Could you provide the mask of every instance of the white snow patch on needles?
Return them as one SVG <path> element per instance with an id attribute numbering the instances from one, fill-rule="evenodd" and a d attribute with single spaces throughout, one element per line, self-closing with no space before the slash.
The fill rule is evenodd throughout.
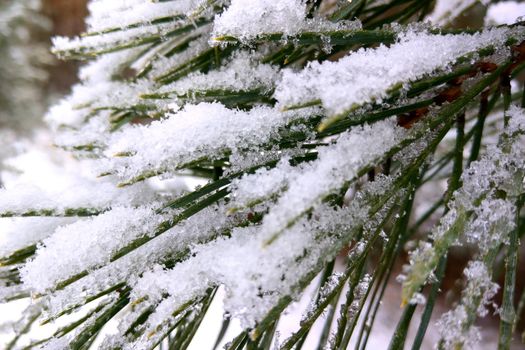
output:
<path id="1" fill-rule="evenodd" d="M 448 67 L 461 57 L 491 45 L 497 48 L 502 45 L 508 36 L 509 29 L 494 29 L 471 35 L 439 35 L 410 31 L 400 34 L 398 42 L 388 47 L 384 45 L 373 49 L 361 49 L 336 62 L 310 63 L 308 67 L 301 71 L 285 70 L 282 81 L 277 87 L 275 95 L 281 106 L 291 106 L 321 100 L 323 106 L 332 114 L 338 114 L 366 103 L 380 102 L 389 95 L 390 90 L 422 78 L 444 68 Z"/>
<path id="2" fill-rule="evenodd" d="M 313 19 L 306 18 L 306 2 L 301 0 L 282 0 L 278 1 L 268 0 L 232 0 L 230 5 L 222 14 L 217 16 L 214 21 L 214 29 L 212 35 L 213 39 L 225 36 L 231 36 L 245 43 L 268 34 L 280 34 L 284 40 L 289 37 L 304 32 L 312 31 L 313 32 L 332 31 L 341 29 L 350 30 L 356 30 L 361 28 L 361 23 L 358 21 L 345 21 L 337 23 L 333 22 L 317 17 Z"/>
<path id="3" fill-rule="evenodd" d="M 57 283 L 90 269 L 109 263 L 112 256 L 119 250 L 135 239 L 144 236 L 151 235 L 158 226 L 166 217 L 155 213 L 154 207 L 140 207 L 142 208 L 118 207 L 101 215 L 58 228 L 53 235 L 44 241 L 35 258 L 24 266 L 22 273 L 22 277 L 26 285 L 36 292 L 43 292 L 48 289 L 52 289 Z M 58 266 L 57 261 L 61 262 Z"/>
<path id="4" fill-rule="evenodd" d="M 263 33 L 282 33 L 286 35 L 296 34 L 303 27 L 306 13 L 306 4 L 300 0 L 284 0 L 280 1 L 268 0 L 232 0 L 231 4 L 226 11 L 215 19 L 214 36 L 228 35 L 243 39 L 253 38 Z"/>
<path id="5" fill-rule="evenodd" d="M 197 105 L 187 105 L 180 111 L 172 114 L 166 119 L 154 122 L 147 126 L 138 126 L 115 133 L 106 153 L 108 157 L 124 153 L 128 156 L 114 158 L 112 162 L 113 169 L 120 177 L 131 178 L 152 170 L 161 172 L 181 168 L 194 161 L 211 160 L 218 159 L 227 155 L 252 151 L 274 138 L 278 137 L 277 129 L 286 125 L 290 121 L 304 115 L 305 112 L 281 112 L 275 108 L 261 106 L 255 107 L 249 111 L 235 110 L 229 109 L 219 103 L 201 103 Z"/>
<path id="6" fill-rule="evenodd" d="M 206 0 L 182 0 L 161 2 L 157 2 L 142 0 L 133 0 L 129 1 L 115 0 L 109 1 L 99 0 L 97 1 L 91 1 L 88 6 L 91 16 L 86 20 L 90 31 L 98 31 L 116 28 L 121 28 L 138 24 L 147 24 L 159 18 L 159 14 L 163 14 L 161 18 L 167 18 L 190 14 L 194 10 L 200 5 L 204 4 Z"/>
<path id="7" fill-rule="evenodd" d="M 286 227 L 298 217 L 304 214 L 311 208 L 319 205 L 326 196 L 343 187 L 345 182 L 355 179 L 363 166 L 375 164 L 384 153 L 400 142 L 406 133 L 401 127 L 396 126 L 394 120 L 390 119 L 373 124 L 355 128 L 349 132 L 341 134 L 334 145 L 319 148 L 318 160 L 305 167 L 301 173 L 289 184 L 287 189 L 263 219 L 262 230 L 270 237 Z M 287 171 L 287 164 L 282 164 L 283 171 Z M 261 181 L 265 181 L 265 177 L 261 176 Z"/>

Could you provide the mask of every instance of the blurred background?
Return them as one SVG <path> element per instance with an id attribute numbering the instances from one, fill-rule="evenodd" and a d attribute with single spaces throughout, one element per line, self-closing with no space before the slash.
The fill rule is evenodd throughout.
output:
<path id="1" fill-rule="evenodd" d="M 50 32 L 47 38 L 49 43 L 49 36 L 74 36 L 83 32 L 85 28 L 84 23 L 84 19 L 87 15 L 87 0 L 42 0 L 42 13 L 50 20 L 51 24 Z M 78 80 L 76 75 L 79 63 L 70 61 L 62 61 L 54 60 L 49 69 L 50 78 L 48 87 L 50 93 L 58 94 L 62 94 L 67 92 L 72 84 Z"/>
<path id="2" fill-rule="evenodd" d="M 27 141 L 43 139 L 49 136 L 44 130 L 43 118 L 48 107 L 68 92 L 70 88 L 77 80 L 77 71 L 80 63 L 59 61 L 50 53 L 51 37 L 58 35 L 71 36 L 80 34 L 84 29 L 84 19 L 87 14 L 86 0 L 26 0 L 22 1 L 2 0 L 0 6 L 0 171 L 10 167 L 3 160 L 25 151 L 28 146 Z M 42 140 L 41 143 L 50 143 Z"/>

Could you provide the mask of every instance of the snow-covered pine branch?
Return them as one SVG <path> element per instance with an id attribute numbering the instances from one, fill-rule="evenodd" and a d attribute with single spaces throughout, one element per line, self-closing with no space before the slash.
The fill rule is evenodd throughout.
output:
<path id="1" fill-rule="evenodd" d="M 440 347 L 475 346 L 481 337 L 474 319 L 486 316 L 499 288 L 503 289 L 500 345 L 510 347 L 515 319 L 516 270 L 523 223 L 524 116 L 522 70 L 525 66 L 525 25 L 518 21 L 473 29 L 451 27 L 462 14 L 491 1 L 433 1 L 173 0 L 90 0 L 86 34 L 78 37 L 53 39 L 53 50 L 60 58 L 86 60 L 79 73 L 80 82 L 44 116 L 55 135 L 55 144 L 75 156 L 71 168 L 55 169 L 61 182 L 54 186 L 21 177 L 0 190 L 0 300 L 6 303 L 31 296 L 35 301 L 13 328 L 8 348 L 85 349 L 152 349 L 165 343 L 171 349 L 187 349 L 211 307 L 222 293 L 227 320 L 216 344 L 228 341 L 227 350 L 301 347 L 312 328 L 322 324 L 319 346 L 331 349 L 366 346 L 387 285 L 410 240 L 418 241 L 401 278 L 404 313 L 393 333 L 391 349 L 402 349 L 414 310 L 429 297 L 424 311 L 432 313 L 437 297 L 423 288 L 428 284 L 439 287 L 443 280 L 440 268 L 452 246 L 470 245 L 476 249 L 464 271 L 466 282 L 458 305 L 440 318 Z M 292 304 L 303 297 L 309 301 L 301 321 L 290 334 L 278 337 L 280 326 Z M 73 322 L 38 339 L 25 339 L 33 323 L 64 322 L 73 313 Z M 505 284 L 498 286 L 493 266 L 500 251 L 506 253 Z M 230 317 L 240 321 L 242 331 L 236 336 L 226 332 Z M 424 338 L 431 314 L 420 324 L 414 346 Z"/>

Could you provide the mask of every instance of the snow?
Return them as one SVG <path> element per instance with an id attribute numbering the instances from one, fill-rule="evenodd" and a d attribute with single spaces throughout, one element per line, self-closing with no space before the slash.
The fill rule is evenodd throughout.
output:
<path id="1" fill-rule="evenodd" d="M 208 208 L 155 237 L 149 236 L 145 244 L 117 259 L 110 258 L 111 262 L 105 261 L 102 265 L 92 269 L 88 275 L 51 294 L 51 298 L 46 298 L 47 314 L 50 318 L 62 311 L 78 304 L 83 305 L 86 299 L 123 282 L 134 286 L 137 279 L 153 265 L 163 263 L 170 257 L 178 256 L 183 258 L 188 254 L 187 250 L 196 244 L 203 244 L 216 238 L 228 230 L 238 222 L 238 218 L 224 215 L 224 211 L 219 208 Z M 49 256 L 43 248 L 43 261 Z M 79 269 L 88 268 L 88 264 L 83 264 Z M 59 279 L 64 279 L 65 275 L 61 275 Z M 94 262 L 91 258 L 87 263 Z M 112 245 L 124 243 L 116 242 Z M 108 254 L 104 253 L 107 259 Z"/>
<path id="2" fill-rule="evenodd" d="M 514 106 L 509 109 L 511 120 L 500 136 L 500 142 L 496 145 L 489 146 L 485 155 L 479 160 L 471 163 L 461 176 L 462 187 L 455 191 L 452 199 L 448 206 L 450 210 L 441 219 L 439 223 L 433 230 L 431 236 L 433 243 L 420 242 L 419 247 L 410 253 L 410 265 L 406 267 L 407 276 L 402 277 L 404 298 L 409 299 L 427 280 L 435 268 L 440 257 L 453 245 L 462 245 L 465 241 L 475 245 L 483 258 L 502 244 L 508 244 L 509 235 L 515 227 L 515 222 L 508 219 L 515 216 L 516 206 L 516 199 L 524 190 L 525 172 L 525 151 L 523 147 L 523 140 L 525 113 L 523 109 Z M 506 192 L 506 198 L 499 198 L 498 191 Z"/>
<path id="3" fill-rule="evenodd" d="M 300 165 L 294 167 L 290 165 L 290 159 L 286 157 L 279 161 L 276 167 L 269 169 L 263 168 L 258 170 L 253 174 L 247 174 L 239 179 L 235 179 L 232 183 L 232 195 L 233 199 L 231 204 L 232 208 L 243 207 L 249 207 L 263 200 L 269 199 L 274 195 L 286 189 L 289 183 L 299 177 L 304 167 Z"/>
<path id="4" fill-rule="evenodd" d="M 185 63 L 196 57 L 210 48 L 208 41 L 208 37 L 211 30 L 211 25 L 203 25 L 203 26 L 195 29 L 189 38 L 183 37 L 183 39 L 191 39 L 188 48 L 182 51 L 167 57 L 164 55 L 156 55 L 155 59 L 151 61 L 152 67 L 150 75 L 156 80 L 168 72 L 181 66 Z M 180 43 L 178 40 L 176 43 Z"/>
<path id="5" fill-rule="evenodd" d="M 117 28 L 129 27 L 131 25 L 150 23 L 159 18 L 167 18 L 185 15 L 189 15 L 200 6 L 206 3 L 206 0 L 184 0 L 160 2 L 156 2 L 140 0 L 124 1 L 109 1 L 99 0 L 90 2 L 88 8 L 90 12 L 90 16 L 87 20 L 88 28 L 89 32 L 94 32 Z"/>
<path id="6" fill-rule="evenodd" d="M 16 251 L 38 243 L 43 239 L 49 236 L 59 227 L 70 223 L 76 220 L 72 218 L 56 218 L 4 218 L 0 219 L 0 256 L 8 256 Z"/>
<path id="7" fill-rule="evenodd" d="M 457 35 L 435 35 L 417 31 L 401 32 L 398 36 L 398 42 L 388 47 L 384 45 L 373 49 L 360 49 L 335 62 L 326 61 L 322 63 L 314 61 L 301 71 L 285 70 L 282 81 L 277 87 L 275 94 L 280 106 L 285 107 L 300 105 L 319 100 L 330 114 L 339 114 L 372 102 L 381 103 L 398 86 L 408 87 L 411 82 L 447 69 L 461 57 L 485 47 L 492 45 L 497 48 L 504 44 L 509 34 L 509 29 L 491 29 L 472 35 L 463 34 Z"/>
<path id="8" fill-rule="evenodd" d="M 71 51 L 90 52 L 94 55 L 100 53 L 110 50 L 115 46 L 126 46 L 137 42 L 143 45 L 154 39 L 159 39 L 167 35 L 177 27 L 177 24 L 170 23 L 166 24 L 152 25 L 147 25 L 129 29 L 125 31 L 115 31 L 104 34 L 98 35 L 71 38 L 58 36 L 54 37 L 52 41 L 55 53 L 59 56 Z"/>
<path id="9" fill-rule="evenodd" d="M 120 177 L 126 180 L 131 180 L 148 172 L 162 173 L 183 168 L 193 162 L 205 160 L 211 161 L 219 159 L 228 155 L 249 151 L 263 150 L 263 145 L 272 139 L 279 140 L 278 130 L 291 121 L 309 116 L 304 112 L 282 112 L 271 107 L 257 106 L 249 111 L 235 110 L 229 109 L 219 103 L 201 103 L 197 105 L 186 105 L 182 110 L 169 114 L 166 119 L 155 121 L 146 126 L 136 126 L 113 134 L 108 149 L 105 153 L 108 157 L 121 154 L 127 155 L 114 158 L 107 171 L 116 173 Z"/>
<path id="10" fill-rule="evenodd" d="M 242 39 L 252 38 L 264 33 L 271 33 L 280 32 L 286 35 L 292 35 L 298 32 L 302 27 L 305 21 L 306 13 L 306 4 L 300 0 L 284 0 L 280 1 L 264 0 L 232 0 L 230 5 L 224 13 L 215 18 L 214 25 L 214 36 L 230 35 Z"/>
<path id="11" fill-rule="evenodd" d="M 4 190 L 0 190 L 0 212 L 4 215 L 22 215 L 32 212 L 49 213 L 56 216 L 67 215 L 69 210 L 84 210 L 87 212 L 94 212 L 103 211 L 115 205 L 121 205 L 126 204 L 131 205 L 140 203 L 146 199 L 154 199 L 155 195 L 149 185 L 137 185 L 132 188 L 121 189 L 116 187 L 115 183 L 98 181 L 82 182 L 82 177 L 74 183 L 54 191 L 49 191 L 44 188 L 39 187 L 28 184 L 20 184 Z M 92 193 L 100 193 L 99 196 L 94 197 Z"/>
<path id="12" fill-rule="evenodd" d="M 515 216 L 515 204 L 507 200 L 495 199 L 484 199 L 476 209 L 476 220 L 470 221 L 465 230 L 465 238 L 468 243 L 472 243 L 479 248 L 481 254 L 485 255 L 500 244 L 508 244 L 508 235 L 515 228 L 515 224 L 508 219 Z"/>
<path id="13" fill-rule="evenodd" d="M 525 3 L 521 3 L 516 1 L 502 1 L 495 3 L 491 3 L 488 8 L 485 20 L 486 25 L 491 25 L 512 24 L 518 21 L 520 17 L 525 16 Z"/>
<path id="14" fill-rule="evenodd" d="M 209 48 L 206 37 L 198 37 L 208 31 L 209 27 L 205 26 L 195 30 L 197 36 L 189 44 L 188 48 L 170 57 L 156 54 L 149 58 L 142 57 L 143 48 L 134 48 L 103 55 L 82 67 L 79 73 L 81 83 L 74 86 L 70 95 L 51 107 L 45 118 L 47 122 L 56 129 L 62 129 L 66 130 L 57 141 L 58 145 L 70 148 L 92 144 L 103 147 L 106 143 L 108 134 L 111 128 L 109 121 L 109 112 L 115 110 L 133 108 L 139 105 L 149 105 L 161 110 L 174 101 L 156 100 L 154 104 L 151 100 L 142 99 L 141 95 L 156 92 L 158 87 L 152 81 L 158 77 L 177 67 L 182 65 Z M 133 83 L 117 78 L 123 69 L 131 64 L 132 68 L 140 70 L 143 66 L 152 65 L 147 79 L 136 79 Z M 97 110 L 99 118 L 93 117 L 93 110 Z"/>
<path id="15" fill-rule="evenodd" d="M 280 80 L 280 75 L 276 67 L 266 64 L 261 64 L 257 63 L 257 57 L 246 51 L 241 51 L 234 56 L 229 62 L 218 69 L 205 74 L 197 72 L 191 74 L 186 77 L 171 84 L 162 86 L 157 92 L 162 93 L 169 92 L 178 95 L 189 93 L 196 91 L 201 91 L 221 89 L 229 91 L 247 91 L 255 89 L 260 89 L 263 93 L 272 91 L 277 81 Z"/>
<path id="16" fill-rule="evenodd" d="M 285 41 L 290 37 L 305 32 L 325 32 L 341 30 L 345 30 L 349 31 L 362 29 L 360 21 L 344 21 L 339 23 L 331 22 L 323 18 L 317 17 L 313 19 L 306 18 L 306 2 L 301 0 L 283 0 L 279 1 L 265 0 L 232 0 L 230 6 L 221 14 L 217 16 L 214 21 L 214 27 L 212 35 L 212 44 L 220 42 L 222 37 L 233 37 L 243 43 L 249 44 L 253 40 L 269 34 L 277 34 L 281 35 L 281 39 Z"/>
<path id="17" fill-rule="evenodd" d="M 175 31 L 183 27 L 195 24 L 193 16 L 205 19 L 212 14 L 207 10 L 209 6 L 209 1 L 203 0 L 156 1 L 133 0 L 129 2 L 100 0 L 89 2 L 89 8 L 91 15 L 87 20 L 88 30 L 87 35 L 73 38 L 61 37 L 53 38 L 54 51 L 60 55 L 67 55 L 72 52 L 83 53 L 88 52 L 94 55 L 107 51 L 112 52 L 114 46 L 134 47 L 157 41 L 165 41 Z"/>
<path id="18" fill-rule="evenodd" d="M 61 153 L 49 151 L 48 155 L 39 150 L 33 150 L 5 162 L 15 169 L 19 169 L 23 174 L 12 180 L 5 179 L 4 188 L 0 189 L 0 216 L 26 215 L 32 213 L 61 216 L 66 215 L 72 210 L 95 213 L 107 210 L 113 206 L 124 205 L 137 205 L 157 199 L 159 195 L 154 187 L 146 183 L 122 189 L 116 187 L 116 182 L 109 178 L 96 178 L 97 174 L 93 169 L 92 161 L 71 161 L 65 164 L 55 163 L 52 156 L 60 157 Z M 179 193 L 183 190 L 180 186 L 175 193 Z M 92 195 L 97 192 L 97 196 Z"/>
<path id="19" fill-rule="evenodd" d="M 464 273 L 467 285 L 462 294 L 461 303 L 453 309 L 444 314 L 436 324 L 441 335 L 440 342 L 445 349 L 458 347 L 459 346 L 468 349 L 472 349 L 476 348 L 482 339 L 482 334 L 478 327 L 474 326 L 471 318 L 476 316 L 483 317 L 488 314 L 487 306 L 492 303 L 492 299 L 496 294 L 499 288 L 498 284 L 492 282 L 491 277 L 485 264 L 480 261 L 473 261 L 465 268 Z"/>
<path id="20" fill-rule="evenodd" d="M 170 270 L 165 270 L 159 265 L 143 275 L 133 289 L 132 300 L 143 300 L 143 296 L 148 296 L 146 303 L 156 304 L 155 312 L 148 320 L 148 329 L 160 330 L 167 328 L 166 320 L 174 321 L 172 315 L 180 306 L 198 299 L 203 296 L 208 288 L 218 285 L 224 285 L 226 289 L 225 310 L 235 317 L 241 320 L 243 327 L 251 327 L 261 320 L 280 298 L 287 295 L 296 296 L 302 280 L 314 269 L 319 270 L 322 265 L 334 257 L 340 249 L 340 244 L 354 238 L 354 236 L 370 217 L 366 203 L 380 195 L 379 189 L 383 189 L 391 184 L 390 179 L 380 179 L 363 190 L 353 204 L 346 208 L 335 209 L 327 205 L 318 206 L 314 211 L 311 219 L 302 218 L 269 246 L 265 246 L 266 237 L 260 227 L 254 226 L 232 229 L 230 238 L 225 237 L 193 248 L 191 258 L 180 263 Z M 130 346 L 144 347 L 150 340 L 142 336 L 138 341 Z M 380 222 L 383 214 L 378 214 L 371 222 Z M 365 232 L 373 232 L 375 227 L 370 227 Z"/>
<path id="21" fill-rule="evenodd" d="M 57 284 L 86 270 L 90 270 L 110 262 L 111 257 L 119 250 L 135 239 L 152 234 L 155 230 L 167 217 L 155 213 L 155 206 L 134 208 L 126 207 L 117 207 L 101 215 L 58 228 L 51 237 L 44 240 L 34 259 L 25 265 L 22 271 L 22 277 L 26 286 L 37 292 L 44 292 L 50 289 L 54 289 Z M 61 261 L 60 265 L 55 264 L 57 260 Z"/>
<path id="22" fill-rule="evenodd" d="M 299 217 L 306 214 L 308 210 L 320 204 L 328 195 L 337 191 L 344 187 L 344 184 L 356 179 L 363 168 L 377 163 L 382 155 L 401 141 L 405 133 L 403 129 L 394 125 L 394 120 L 387 120 L 368 126 L 354 128 L 350 132 L 341 134 L 333 145 L 318 148 L 319 153 L 318 159 L 302 169 L 301 173 L 289 183 L 286 190 L 264 218 L 262 224 L 262 230 L 267 234 L 269 239 L 282 230 Z M 262 188 L 269 187 L 260 178 Z M 284 163 L 282 171 L 287 171 L 287 167 Z"/>
<path id="23" fill-rule="evenodd" d="M 515 105 L 511 105 L 507 113 L 509 117 L 509 123 L 507 127 L 506 126 L 506 131 L 509 135 L 513 136 L 517 136 L 517 134 L 525 134 L 525 113 L 524 109 L 519 107 Z"/>
<path id="24" fill-rule="evenodd" d="M 132 88 L 125 83 L 113 81 L 113 78 L 132 57 L 139 54 L 141 50 L 135 49 L 130 49 L 119 52 L 111 53 L 98 58 L 82 67 L 79 72 L 79 77 L 83 83 L 73 86 L 72 91 L 68 97 L 64 98 L 50 108 L 45 118 L 47 122 L 56 129 L 60 127 L 65 126 L 77 128 L 83 124 L 88 118 L 92 114 L 90 108 L 113 106 L 117 105 L 124 106 L 130 106 L 132 102 L 137 100 L 139 93 L 143 92 L 146 87 L 139 85 L 137 89 Z"/>

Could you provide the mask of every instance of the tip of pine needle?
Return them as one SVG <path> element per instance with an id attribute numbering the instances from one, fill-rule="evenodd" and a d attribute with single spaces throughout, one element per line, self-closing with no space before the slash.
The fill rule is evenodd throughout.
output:
<path id="1" fill-rule="evenodd" d="M 342 115 L 335 115 L 330 117 L 329 117 L 321 121 L 317 128 L 318 133 L 319 132 L 322 132 L 332 125 L 338 121 L 342 119 Z"/>
<path id="2" fill-rule="evenodd" d="M 224 36 L 219 36 L 212 38 L 211 42 L 226 43 L 235 43 L 239 42 L 239 40 L 233 36 L 223 35 Z"/>
<path id="3" fill-rule="evenodd" d="M 96 178 L 100 178 L 112 175 L 112 173 L 108 172 L 104 172 L 106 173 L 102 173 L 96 176 L 98 177 Z"/>
<path id="4" fill-rule="evenodd" d="M 271 238 L 270 239 L 263 242 L 262 245 L 262 249 L 266 249 L 269 245 L 271 245 L 274 240 L 275 239 Z"/>
<path id="5" fill-rule="evenodd" d="M 317 130 L 318 132 L 322 132 L 330 125 L 324 122 L 322 122 L 318 125 Z"/>
<path id="6" fill-rule="evenodd" d="M 132 155 L 130 152 L 118 152 L 111 155 L 114 157 L 128 157 Z"/>
<path id="7" fill-rule="evenodd" d="M 228 216 L 231 215 L 232 215 L 239 211 L 239 208 L 233 207 L 231 208 L 229 208 L 226 213 Z"/>
<path id="8" fill-rule="evenodd" d="M 130 306 L 133 306 L 131 307 L 138 305 L 144 301 L 146 299 L 144 298 L 140 298 L 136 300 L 132 302 L 131 302 Z"/>
<path id="9" fill-rule="evenodd" d="M 150 339 L 158 332 L 155 331 L 150 331 L 152 332 L 148 333 L 147 338 Z"/>
<path id="10" fill-rule="evenodd" d="M 266 240 L 262 243 L 262 248 L 264 249 L 271 245 L 277 238 L 278 238 L 279 234 L 280 233 L 275 234 Z"/>

